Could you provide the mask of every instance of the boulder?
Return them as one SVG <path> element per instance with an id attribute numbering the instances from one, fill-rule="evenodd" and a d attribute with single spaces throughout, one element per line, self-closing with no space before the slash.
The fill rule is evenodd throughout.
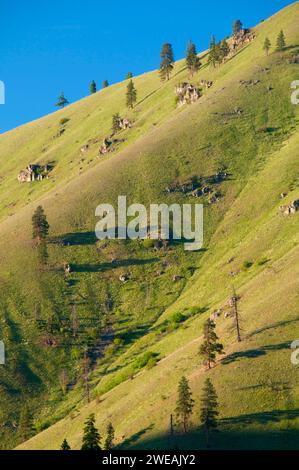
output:
<path id="1" fill-rule="evenodd" d="M 184 82 L 176 86 L 175 91 L 176 97 L 177 95 L 178 106 L 181 106 L 185 104 L 191 104 L 198 100 L 202 95 L 201 90 L 190 83 L 186 82 Z"/>

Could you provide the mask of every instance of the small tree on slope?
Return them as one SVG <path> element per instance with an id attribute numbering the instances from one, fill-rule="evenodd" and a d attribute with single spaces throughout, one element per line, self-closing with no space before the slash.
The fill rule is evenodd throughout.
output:
<path id="1" fill-rule="evenodd" d="M 95 426 L 95 415 L 91 414 L 87 419 L 85 422 L 83 441 L 82 445 L 81 450 L 101 450 L 100 441 L 100 435 L 96 427 Z"/>
<path id="2" fill-rule="evenodd" d="M 162 47 L 161 54 L 160 73 L 160 77 L 162 81 L 167 80 L 169 80 L 171 72 L 172 72 L 173 68 L 174 58 L 173 54 L 172 45 L 169 43 L 165 43 Z"/>
<path id="3" fill-rule="evenodd" d="M 218 399 L 216 391 L 210 379 L 208 377 L 205 381 L 203 390 L 201 398 L 200 417 L 200 421 L 205 431 L 206 443 L 207 447 L 209 447 L 210 441 L 210 435 L 211 431 L 217 428 L 218 405 Z"/>
<path id="4" fill-rule="evenodd" d="M 179 423 L 182 424 L 184 432 L 186 433 L 188 432 L 190 417 L 191 417 L 194 405 L 194 401 L 192 398 L 192 393 L 189 386 L 188 380 L 183 376 L 179 382 L 178 391 L 178 397 L 176 409 L 176 413 Z"/>
<path id="5" fill-rule="evenodd" d="M 104 450 L 106 450 L 108 451 L 112 449 L 114 445 L 114 441 L 115 433 L 114 428 L 111 422 L 107 424 L 107 434 L 104 446 Z"/>
<path id="6" fill-rule="evenodd" d="M 61 445 L 61 446 L 60 450 L 64 451 L 68 451 L 72 449 L 71 448 L 68 443 L 66 439 L 64 439 Z"/>
<path id="7" fill-rule="evenodd" d="M 209 319 L 204 325 L 204 341 L 199 350 L 199 354 L 203 359 L 203 364 L 209 369 L 207 370 L 211 369 L 211 365 L 216 363 L 216 354 L 223 354 L 223 345 L 217 341 L 219 339 L 215 331 L 216 326 L 213 321 Z"/>
<path id="8" fill-rule="evenodd" d="M 32 217 L 32 234 L 33 238 L 39 246 L 41 242 L 46 240 L 47 237 L 49 232 L 49 226 L 44 210 L 42 206 L 38 206 Z"/>

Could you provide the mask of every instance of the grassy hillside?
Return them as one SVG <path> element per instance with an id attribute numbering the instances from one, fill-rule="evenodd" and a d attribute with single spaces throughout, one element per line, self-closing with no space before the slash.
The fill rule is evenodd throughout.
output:
<path id="1" fill-rule="evenodd" d="M 289 56 L 299 49 L 298 19 L 299 7 L 298 1 L 256 27 L 254 41 L 244 47 L 230 60 L 215 69 L 208 66 L 206 53 L 202 54 L 202 67 L 192 81 L 213 80 L 215 84 L 193 105 L 176 108 L 174 90 L 176 83 L 189 80 L 184 61 L 177 62 L 170 81 L 161 85 L 157 71 L 134 78 L 139 104 L 129 113 L 125 107 L 126 82 L 112 86 L 42 119 L 0 136 L 0 201 L 1 313 L 0 335 L 7 347 L 7 365 L 0 368 L 0 396 L 1 446 L 10 448 L 28 437 L 20 424 L 25 402 L 32 414 L 36 436 L 18 447 L 27 449 L 56 449 L 66 436 L 73 449 L 80 447 L 83 423 L 89 413 L 94 411 L 101 433 L 110 419 L 115 426 L 117 444 L 122 448 L 202 448 L 204 439 L 198 427 L 199 398 L 204 378 L 211 376 L 219 397 L 221 415 L 220 432 L 212 444 L 217 448 L 295 448 L 299 422 L 298 369 L 290 361 L 290 343 L 298 337 L 298 215 L 284 217 L 278 207 L 299 198 L 298 153 L 299 149 L 298 108 L 290 103 L 290 83 L 298 77 L 298 64 L 289 64 Z M 172 243 L 168 249 L 155 250 L 148 243 L 124 241 L 98 242 L 94 239 L 95 209 L 100 202 L 116 203 L 119 194 L 127 195 L 128 203 L 177 202 L 194 202 L 193 198 L 180 193 L 167 194 L 164 188 L 177 179 L 181 184 L 194 175 L 207 178 L 225 166 L 230 177 L 213 188 L 223 194 L 219 202 L 208 204 L 208 197 L 199 198 L 205 208 L 204 250 L 197 253 L 185 252 L 182 245 Z M 209 373 L 203 370 L 198 353 L 203 323 L 216 308 L 226 311 L 233 284 L 239 293 L 243 341 L 237 344 L 231 320 L 222 314 L 217 321 L 217 332 L 225 346 L 225 356 Z M 186 436 L 178 434 L 171 441 L 168 434 L 169 418 L 175 407 L 177 383 L 183 374 L 188 377 L 196 402 L 192 432 Z M 49 261 L 47 269 L 40 270 L 31 238 L 31 216 L 38 204 L 44 206 L 50 225 Z M 97 159 L 98 151 L 104 137 L 110 134 L 112 116 L 116 111 L 134 121 L 132 129 L 121 132 L 114 152 Z M 19 171 L 30 163 L 55 163 L 49 180 L 27 184 L 16 181 Z M 85 404 L 82 379 L 83 352 L 87 349 L 91 364 L 90 382 L 92 402 Z M 288 47 L 284 53 L 272 52 L 267 58 L 262 48 L 266 36 L 274 45 L 280 29 L 285 31 Z M 72 316 L 75 310 L 79 324 L 77 336 L 72 336 Z M 145 367 L 148 353 L 157 354 L 158 364 Z M 185 322 L 177 324 L 172 320 L 178 311 L 186 316 Z M 87 155 L 82 156 L 79 149 L 93 138 Z M 64 276 L 63 263 L 71 263 L 72 274 Z M 67 390 L 64 394 L 60 382 L 67 370 Z M 260 80 L 256 85 L 244 86 L 243 80 Z M 120 273 L 130 278 L 124 285 L 119 280 Z M 283 203 L 278 195 L 288 193 Z M 64 124 L 59 124 L 62 118 L 70 119 Z"/>

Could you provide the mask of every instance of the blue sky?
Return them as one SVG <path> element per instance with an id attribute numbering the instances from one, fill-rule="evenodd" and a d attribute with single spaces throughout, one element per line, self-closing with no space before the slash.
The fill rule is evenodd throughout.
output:
<path id="1" fill-rule="evenodd" d="M 212 33 L 219 39 L 231 33 L 231 26 L 234 19 L 240 18 L 246 26 L 252 26 L 294 1 L 279 0 L 224 1 L 174 0 L 126 1 L 78 0 L 0 0 L 1 31 L 0 36 L 0 80 L 4 82 L 6 87 L 6 105 L 0 105 L 0 133 L 54 111 L 57 97 L 63 89 L 70 102 L 78 100 L 89 93 L 89 84 L 93 78 L 100 88 L 104 79 L 114 83 L 122 80 L 129 70 L 136 75 L 157 68 L 159 61 L 160 48 L 163 42 L 172 42 L 176 59 L 183 58 L 189 38 L 195 42 L 199 51 L 207 48 Z"/>

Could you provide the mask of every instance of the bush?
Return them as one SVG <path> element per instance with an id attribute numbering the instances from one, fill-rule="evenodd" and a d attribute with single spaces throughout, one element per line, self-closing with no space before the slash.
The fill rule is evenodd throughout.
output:
<path id="1" fill-rule="evenodd" d="M 244 269 L 250 269 L 253 265 L 254 263 L 251 261 L 244 261 L 243 266 Z"/>
<path id="2" fill-rule="evenodd" d="M 62 126 L 66 124 L 70 119 L 68 118 L 62 118 L 59 122 L 60 126 Z"/>
<path id="3" fill-rule="evenodd" d="M 157 241 L 158 240 L 146 239 L 144 241 L 143 239 L 143 244 L 144 248 L 151 249 L 149 248 L 154 248 Z"/>
<path id="4" fill-rule="evenodd" d="M 160 354 L 149 351 L 140 356 L 134 361 L 133 366 L 134 370 L 139 370 L 147 366 L 152 367 L 158 362 L 159 355 Z"/>

